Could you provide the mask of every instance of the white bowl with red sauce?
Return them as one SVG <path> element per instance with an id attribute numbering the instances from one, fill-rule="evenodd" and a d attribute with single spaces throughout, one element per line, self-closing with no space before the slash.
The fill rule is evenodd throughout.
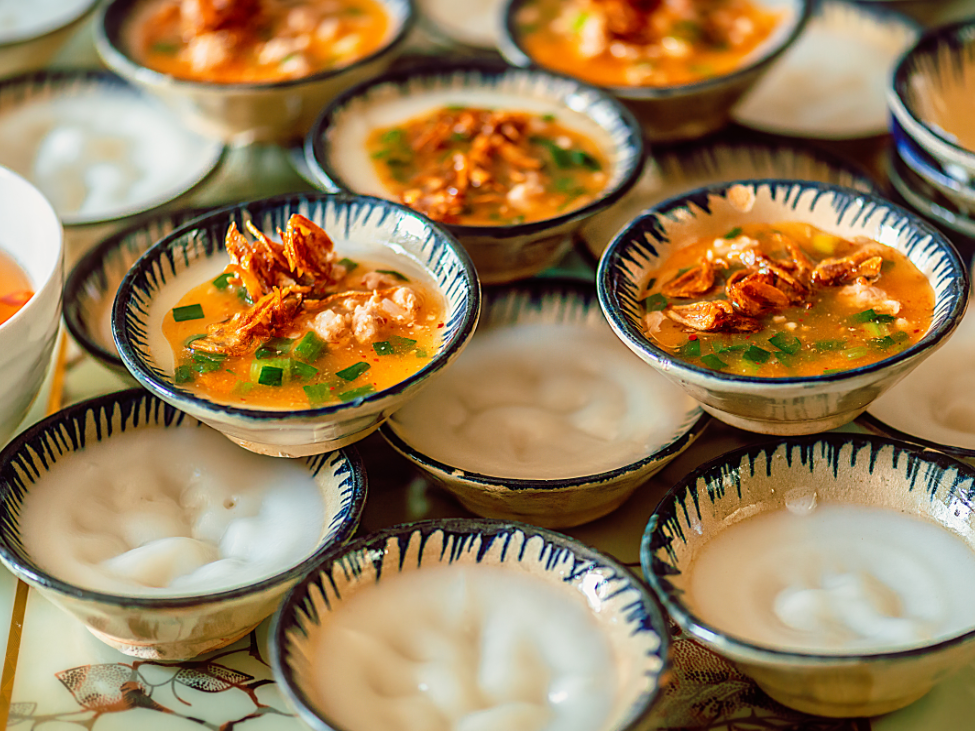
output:
<path id="1" fill-rule="evenodd" d="M 968 298 L 969 276 L 956 250 L 940 232 L 916 216 L 877 196 L 825 183 L 783 180 L 760 180 L 712 185 L 662 203 L 644 213 L 618 235 L 601 259 L 597 279 L 601 307 L 618 336 L 647 363 L 677 383 L 721 421 L 751 431 L 782 436 L 815 433 L 844 425 L 865 410 L 871 402 L 944 343 L 960 322 Z M 885 329 L 900 327 L 899 319 L 882 313 L 880 305 L 869 305 L 847 321 L 845 314 L 825 336 L 805 327 L 796 314 L 770 339 L 768 329 L 756 331 L 747 352 L 721 357 L 719 352 L 701 352 L 690 358 L 678 357 L 678 347 L 664 347 L 646 333 L 645 318 L 655 309 L 663 320 L 671 320 L 676 299 L 646 294 L 655 271 L 674 253 L 696 241 L 728 239 L 728 233 L 755 223 L 777 225 L 800 221 L 843 241 L 863 236 L 901 253 L 931 285 L 934 300 L 929 324 L 918 324 L 910 338 L 896 341 L 897 333 Z M 727 367 L 733 358 L 746 358 L 787 365 L 773 378 Z M 805 365 L 818 355 L 796 354 L 801 348 L 831 355 L 853 367 L 825 364 L 808 370 Z M 855 332 L 882 329 L 856 346 L 838 331 L 853 326 Z M 871 291 L 886 286 L 882 273 Z M 878 355 L 870 363 L 867 351 L 876 346 Z M 793 371 L 789 356 L 804 361 Z M 697 338 L 688 325 L 688 343 Z"/>
<path id="2" fill-rule="evenodd" d="M 100 9 L 95 22 L 95 46 L 105 64 L 128 81 L 154 95 L 171 108 L 192 128 L 208 136 L 237 143 L 257 141 L 285 141 L 299 138 L 307 131 L 324 103 L 341 91 L 382 71 L 391 63 L 413 24 L 415 12 L 412 0 L 376 0 L 372 3 L 386 18 L 385 34 L 378 45 L 331 67 L 318 68 L 310 62 L 307 71 L 288 67 L 305 51 L 297 46 L 289 52 L 284 43 L 261 49 L 258 53 L 280 54 L 281 76 L 263 75 L 255 80 L 240 80 L 245 76 L 228 76 L 217 62 L 188 76 L 180 69 L 164 71 L 148 66 L 134 47 L 132 21 L 151 0 L 111 0 Z M 206 45 L 219 45 L 219 35 L 230 31 L 218 30 L 198 34 L 198 38 L 213 36 L 214 44 L 201 43 L 198 56 L 204 59 L 211 50 Z M 240 57 L 236 47 L 212 50 L 214 57 Z M 156 47 L 167 46 L 166 54 L 176 55 L 167 42 L 152 44 Z M 303 34 L 317 40 L 321 28 Z M 248 13 L 248 20 L 252 21 L 259 13 Z M 232 6 L 227 10 L 214 12 L 235 12 Z M 284 42 L 297 43 L 290 36 Z M 152 24 L 157 21 L 151 16 L 147 21 Z"/>
<path id="3" fill-rule="evenodd" d="M 12 436 L 39 392 L 49 367 L 60 320 L 63 279 L 63 234 L 60 222 L 49 202 L 28 182 L 6 168 L 0 168 L 0 219 L 4 223 L 0 235 L 0 445 Z"/>

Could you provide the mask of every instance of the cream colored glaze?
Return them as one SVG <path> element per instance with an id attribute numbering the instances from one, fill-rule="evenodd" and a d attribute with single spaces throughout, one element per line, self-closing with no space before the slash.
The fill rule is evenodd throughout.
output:
<path id="1" fill-rule="evenodd" d="M 466 0 L 462 3 L 455 0 L 419 0 L 420 12 L 432 19 L 441 30 L 460 42 L 480 47 L 493 48 L 499 39 L 505 4 L 502 0 Z"/>
<path id="2" fill-rule="evenodd" d="M 21 511 L 20 532 L 27 552 L 41 568 L 65 582 L 88 589 L 124 595 L 176 596 L 212 593 L 266 578 L 296 565 L 315 550 L 324 531 L 325 509 L 321 493 L 304 464 L 255 455 L 236 446 L 208 427 L 168 429 L 151 427 L 119 433 L 59 460 L 28 492 Z"/>
<path id="3" fill-rule="evenodd" d="M 653 453 L 673 438 L 676 428 L 696 405 L 679 388 L 646 367 L 606 326 L 527 324 L 496 328 L 476 335 L 461 357 L 432 385 L 392 417 L 390 424 L 413 447 L 428 457 L 459 469 L 500 477 L 531 479 L 558 479 L 596 474 L 634 463 Z"/>
<path id="4" fill-rule="evenodd" d="M 398 574 L 384 572 L 381 582 L 363 587 L 309 628 L 309 643 L 317 660 L 309 677 L 307 692 L 333 725 L 348 731 L 591 731 L 605 729 L 614 699 L 617 682 L 611 646 L 594 620 L 582 594 L 535 578 L 519 569 L 476 565 L 453 565 Z"/>
<path id="5" fill-rule="evenodd" d="M 15 42 L 45 34 L 65 25 L 81 15 L 85 9 L 93 4 L 93 0 L 0 0 L 0 43 Z"/>
<path id="6" fill-rule="evenodd" d="M 704 622 L 735 638 L 778 649 L 827 654 L 873 653 L 905 649 L 952 637 L 975 628 L 975 552 L 964 540 L 935 523 L 888 509 L 854 505 L 822 504 L 810 500 L 797 502 L 789 508 L 743 519 L 709 539 L 690 567 L 689 605 Z"/>

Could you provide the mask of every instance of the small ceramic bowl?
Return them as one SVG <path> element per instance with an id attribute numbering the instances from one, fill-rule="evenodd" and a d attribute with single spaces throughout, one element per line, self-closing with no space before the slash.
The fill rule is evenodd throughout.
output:
<path id="1" fill-rule="evenodd" d="M 887 93 L 887 100 L 891 113 L 907 136 L 938 162 L 949 175 L 964 183 L 975 179 L 975 135 L 971 133 L 969 100 L 975 85 L 975 22 L 970 20 L 930 30 L 901 59 L 894 71 Z"/>
<path id="2" fill-rule="evenodd" d="M 975 516 L 970 498 L 975 482 L 973 469 L 939 453 L 902 443 L 867 436 L 836 434 L 774 442 L 733 451 L 703 466 L 679 482 L 662 500 L 648 522 L 640 551 L 644 575 L 676 624 L 691 637 L 734 663 L 774 699 L 787 706 L 812 714 L 839 717 L 875 716 L 901 708 L 925 695 L 936 683 L 975 659 L 975 612 L 971 631 L 903 650 L 822 654 L 779 648 L 742 639 L 702 620 L 688 602 L 694 563 L 705 543 L 743 520 L 781 510 L 799 511 L 834 504 L 883 508 L 940 525 L 975 549 Z"/>
<path id="3" fill-rule="evenodd" d="M 60 321 L 62 299 L 64 246 L 61 226 L 55 211 L 41 193 L 27 181 L 6 168 L 0 168 L 0 219 L 3 223 L 3 234 L 0 240 L 0 252 L 12 259 L 27 277 L 35 293 L 20 310 L 0 326 L 0 444 L 5 443 L 24 418 L 37 395 L 48 371 Z"/>
<path id="4" fill-rule="evenodd" d="M 894 152 L 913 173 L 922 178 L 933 189 L 950 202 L 963 213 L 970 216 L 975 210 L 975 188 L 949 174 L 941 165 L 906 134 L 896 120 L 892 118 L 889 123 L 894 143 Z"/>
<path id="5" fill-rule="evenodd" d="M 306 138 L 306 154 L 311 168 L 318 173 L 321 185 L 328 190 L 348 190 L 362 194 L 393 198 L 376 174 L 364 143 L 372 130 L 401 123 L 441 107 L 458 104 L 556 115 L 558 122 L 589 136 L 604 152 L 611 165 L 610 178 L 600 196 L 587 205 L 552 218 L 518 224 L 492 226 L 444 224 L 445 228 L 458 238 L 472 256 L 482 284 L 500 283 L 531 276 L 557 262 L 570 247 L 572 234 L 586 218 L 611 205 L 630 189 L 642 171 L 644 150 L 639 127 L 630 113 L 617 101 L 601 91 L 568 78 L 537 70 L 522 70 L 488 62 L 446 65 L 386 76 L 350 90 L 327 107 Z"/>
<path id="6" fill-rule="evenodd" d="M 453 0 L 416 0 L 419 16 L 419 23 L 421 27 L 453 50 L 476 52 L 492 51 L 496 49 L 503 16 L 504 0 L 476 0 L 472 2 L 458 3 Z"/>
<path id="7" fill-rule="evenodd" d="M 884 160 L 886 177 L 894 191 L 908 206 L 933 222 L 936 226 L 949 233 L 953 242 L 962 250 L 971 250 L 971 244 L 963 242 L 975 238 L 975 221 L 951 199 L 944 195 L 941 189 L 937 188 L 926 178 L 920 176 L 896 150 L 889 150 Z"/>
<path id="8" fill-rule="evenodd" d="M 642 484 L 692 444 L 709 421 L 695 401 L 657 373 L 644 373 L 642 364 L 615 341 L 598 306 L 595 292 L 589 284 L 549 279 L 485 290 L 482 320 L 474 339 L 474 351 L 468 351 L 441 381 L 391 417 L 380 432 L 394 448 L 475 513 L 484 517 L 518 520 L 549 528 L 574 526 L 597 519 L 617 508 Z M 520 376 L 500 366 L 493 370 L 478 339 L 489 335 L 514 338 L 521 327 L 523 338 L 554 344 L 555 335 L 544 336 L 544 326 L 558 333 L 559 347 L 580 327 L 592 332 L 590 339 L 580 339 L 575 359 L 591 348 L 599 353 L 609 374 L 604 381 L 596 381 L 592 363 L 560 370 L 554 362 L 549 371 L 550 380 L 569 382 L 577 401 L 551 411 L 550 399 L 570 399 L 568 392 L 532 397 L 518 391 L 520 380 L 536 383 L 538 362 L 530 353 L 530 343 L 524 342 L 526 369 Z M 508 418 L 515 432 L 523 422 L 558 426 L 575 445 L 571 450 L 557 436 L 541 437 L 532 429 L 522 448 L 479 432 L 489 424 L 504 430 L 498 418 Z M 623 464 L 612 464 L 603 455 L 614 448 L 612 439 L 591 437 L 586 454 L 570 454 L 586 449 L 579 440 L 595 424 L 609 432 L 616 428 L 631 449 L 620 453 Z M 465 382 L 475 380 L 486 393 L 503 394 L 470 408 L 461 426 L 457 424 L 455 398 L 464 403 Z M 463 428 L 479 446 L 469 452 L 451 456 L 444 444 L 468 446 L 452 437 Z M 633 427 L 634 412 L 654 415 L 645 425 Z M 630 407 L 612 416 L 617 398 L 623 399 Z M 495 341 L 494 349 L 514 348 L 510 340 Z M 621 385 L 628 381 L 641 385 L 627 393 Z M 443 423 L 443 433 L 426 425 Z M 620 361 L 611 360 L 619 345 Z M 530 476 L 518 476 L 519 470 L 530 470 Z M 591 469 L 597 461 L 602 469 Z"/>
<path id="9" fill-rule="evenodd" d="M 332 612 L 341 611 L 344 603 L 388 581 L 407 581 L 423 572 L 461 569 L 473 573 L 480 567 L 512 573 L 512 579 L 527 579 L 563 593 L 567 601 L 580 602 L 613 649 L 619 686 L 605 723 L 599 727 L 608 731 L 633 731 L 646 726 L 650 708 L 657 694 L 666 663 L 669 631 L 654 599 L 641 583 L 619 563 L 566 536 L 522 524 L 483 520 L 444 519 L 398 526 L 365 536 L 342 550 L 332 551 L 288 596 L 273 621 L 270 638 L 272 669 L 286 697 L 301 719 L 316 731 L 332 731 L 340 726 L 318 705 L 313 683 L 320 657 L 314 647 Z"/>
<path id="10" fill-rule="evenodd" d="M 877 397 L 942 345 L 959 323 L 966 306 L 969 287 L 967 271 L 955 249 L 939 231 L 911 213 L 873 195 L 824 183 L 781 180 L 763 180 L 713 185 L 670 200 L 646 212 L 618 235 L 601 259 L 596 281 L 602 308 L 614 330 L 633 351 L 659 371 L 681 385 L 713 415 L 731 425 L 751 431 L 781 435 L 807 434 L 831 429 L 853 420 Z M 902 252 L 928 279 L 936 297 L 930 329 L 919 342 L 897 354 L 872 364 L 837 373 L 803 377 L 764 378 L 721 372 L 679 360 L 644 336 L 642 328 L 643 307 L 639 299 L 651 272 L 674 250 L 703 237 L 719 237 L 737 225 L 752 222 L 776 223 L 783 221 L 801 221 L 842 237 L 865 236 Z M 754 195 L 751 205 L 742 205 Z"/>
<path id="11" fill-rule="evenodd" d="M 459 355 L 473 333 L 478 316 L 480 300 L 479 285 L 468 255 L 452 237 L 415 212 L 389 201 L 353 195 L 296 194 L 236 205 L 214 211 L 172 232 L 149 249 L 127 273 L 119 289 L 113 312 L 113 335 L 123 363 L 137 381 L 167 402 L 202 420 L 242 446 L 262 454 L 297 457 L 336 449 L 367 436 Z M 445 310 L 440 349 L 420 370 L 394 386 L 339 404 L 295 410 L 249 408 L 219 404 L 174 384 L 173 352 L 162 334 L 162 320 L 183 293 L 221 272 L 228 261 L 223 242 L 231 221 L 241 230 L 248 219 L 264 232 L 284 229 L 292 213 L 302 214 L 332 234 L 337 251 L 381 258 L 402 257 L 406 264 L 425 271 L 444 299 Z"/>
<path id="12" fill-rule="evenodd" d="M 639 119 L 650 142 L 698 138 L 723 127 L 730 121 L 733 107 L 770 67 L 772 63 L 799 37 L 811 14 L 814 3 L 809 0 L 760 0 L 758 6 L 784 14 L 777 28 L 732 72 L 697 82 L 676 86 L 623 86 L 605 87 L 606 91 L 623 100 Z M 530 0 L 508 0 L 499 47 L 505 59 L 516 66 L 528 67 L 537 65 L 524 46 L 518 26 L 518 15 Z"/>
<path id="13" fill-rule="evenodd" d="M 166 212 L 144 219 L 105 239 L 81 257 L 68 274 L 64 288 L 64 320 L 69 331 L 77 343 L 100 363 L 123 376 L 130 376 L 119 355 L 112 336 L 111 315 L 115 296 L 125 274 L 140 256 L 158 241 L 186 222 L 205 213 L 207 209 L 186 209 L 173 212 Z"/>
<path id="14" fill-rule="evenodd" d="M 44 67 L 79 26 L 96 4 L 96 0 L 59 0 L 59 2 L 48 2 L 38 3 L 24 2 L 6 3 L 0 16 L 0 77 L 11 76 L 25 71 Z"/>
<path id="15" fill-rule="evenodd" d="M 184 129 L 179 120 L 138 89 L 111 73 L 99 70 L 72 69 L 39 71 L 0 81 L 0 163 L 27 178 L 44 193 L 65 225 L 72 227 L 121 219 L 154 208 L 183 194 L 206 177 L 219 163 L 224 146 Z"/>
<path id="16" fill-rule="evenodd" d="M 832 156 L 816 148 L 798 143 L 781 143 L 751 140 L 731 141 L 721 139 L 680 144 L 653 150 L 636 185 L 612 207 L 595 215 L 585 223 L 580 233 L 586 248 L 596 262 L 619 231 L 644 210 L 662 201 L 705 185 L 737 180 L 771 178 L 821 181 L 872 193 L 879 191 L 865 172 L 846 161 Z"/>
<path id="17" fill-rule="evenodd" d="M 188 658 L 230 643 L 243 636 L 274 611 L 285 591 L 330 549 L 346 541 L 356 530 L 365 501 L 366 483 L 361 461 L 354 450 L 342 450 L 305 459 L 303 463 L 321 490 L 325 506 L 325 528 L 313 553 L 296 565 L 267 578 L 243 586 L 196 595 L 160 597 L 104 593 L 72 585 L 38 566 L 25 548 L 20 521 L 24 497 L 41 482 L 56 463 L 83 452 L 87 444 L 110 442 L 118 435 L 140 429 L 205 430 L 205 425 L 138 388 L 76 404 L 46 419 L 19 435 L 0 455 L 0 559 L 15 574 L 68 613 L 79 619 L 97 638 L 125 653 L 145 659 L 175 660 Z"/>
<path id="18" fill-rule="evenodd" d="M 849 139 L 880 135 L 886 133 L 888 113 L 885 95 L 891 70 L 901 56 L 917 39 L 921 29 L 916 21 L 891 9 L 842 0 L 824 0 L 816 4 L 808 24 L 799 38 L 733 110 L 735 122 L 766 132 L 804 138 L 831 139 Z"/>
<path id="19" fill-rule="evenodd" d="M 126 23 L 142 0 L 112 0 L 103 5 L 95 21 L 95 44 L 100 57 L 109 68 L 161 100 L 191 127 L 208 136 L 237 143 L 260 141 L 286 142 L 304 135 L 319 112 L 322 105 L 342 90 L 382 72 L 394 59 L 413 24 L 415 14 L 413 0 L 379 0 L 390 21 L 386 41 L 377 51 L 343 67 L 311 74 L 300 78 L 264 83 L 211 83 L 177 78 L 141 65 L 125 45 Z"/>

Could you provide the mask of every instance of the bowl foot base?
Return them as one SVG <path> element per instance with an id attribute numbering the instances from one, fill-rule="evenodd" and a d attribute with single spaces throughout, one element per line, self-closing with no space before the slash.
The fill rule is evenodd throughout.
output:
<path id="1" fill-rule="evenodd" d="M 819 433 L 842 426 L 852 421 L 862 413 L 866 407 L 850 411 L 815 419 L 789 421 L 775 420 L 767 420 L 745 417 L 719 410 L 706 404 L 701 404 L 704 410 L 722 422 L 750 432 L 780 436 L 794 436 Z"/>
<path id="2" fill-rule="evenodd" d="M 893 698 L 867 699 L 860 701 L 851 700 L 842 703 L 795 694 L 780 687 L 773 687 L 756 680 L 760 688 L 774 700 L 789 708 L 808 714 L 836 718 L 871 717 L 889 713 L 903 708 L 915 702 L 928 693 L 930 687 L 925 686 L 910 695 L 900 696 Z"/>
<path id="3" fill-rule="evenodd" d="M 90 627 L 86 627 L 96 638 L 124 654 L 146 660 L 177 661 L 192 659 L 204 653 L 222 648 L 235 642 L 253 631 L 261 623 L 259 622 L 223 638 L 216 638 L 154 643 L 148 642 L 142 643 L 127 641 L 98 631 Z"/>

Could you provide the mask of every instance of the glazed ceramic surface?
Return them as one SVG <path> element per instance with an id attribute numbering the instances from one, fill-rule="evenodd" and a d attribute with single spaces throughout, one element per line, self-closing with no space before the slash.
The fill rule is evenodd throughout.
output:
<path id="1" fill-rule="evenodd" d="M 326 101 L 351 86 L 382 72 L 392 61 L 413 25 L 414 9 L 412 0 L 381 0 L 382 5 L 390 17 L 390 27 L 387 42 L 374 53 L 338 69 L 324 71 L 299 78 L 270 83 L 234 84 L 208 83 L 178 79 L 140 65 L 129 56 L 122 42 L 122 31 L 126 20 L 139 0 L 111 0 L 100 9 L 95 21 L 95 43 L 100 56 L 109 67 L 134 84 L 155 95 L 191 127 L 208 136 L 237 143 L 260 141 L 287 141 L 304 135 Z"/>
<path id="2" fill-rule="evenodd" d="M 37 566 L 25 549 L 19 519 L 24 497 L 58 461 L 75 455 L 92 443 L 111 441 L 113 435 L 144 428 L 185 429 L 207 429 L 200 422 L 140 389 L 116 393 L 69 407 L 20 434 L 0 455 L 0 558 L 16 576 L 42 592 L 51 601 L 81 621 L 98 638 L 125 653 L 145 659 L 179 660 L 227 645 L 245 635 L 278 606 L 282 594 L 330 548 L 347 540 L 357 528 L 365 498 L 366 485 L 363 469 L 355 451 L 345 450 L 308 458 L 303 462 L 319 487 L 325 506 L 325 527 L 315 552 L 296 566 L 253 584 L 197 596 L 160 598 L 115 595 L 79 588 L 63 581 Z"/>
<path id="3" fill-rule="evenodd" d="M 557 114 L 558 122 L 591 137 L 604 152 L 611 166 L 610 178 L 600 196 L 590 204 L 550 219 L 503 226 L 444 225 L 468 248 L 483 283 L 499 283 L 530 276 L 555 263 L 569 249 L 571 235 L 585 219 L 619 200 L 635 183 L 643 167 L 643 143 L 638 124 L 620 103 L 601 91 L 568 78 L 542 71 L 513 69 L 497 64 L 482 63 L 432 68 L 384 77 L 349 91 L 327 107 L 306 138 L 306 156 L 310 167 L 317 173 L 324 188 L 392 198 L 375 173 L 365 147 L 366 138 L 373 129 L 402 123 L 429 111 L 452 104 L 511 109 L 541 114 Z"/>
<path id="4" fill-rule="evenodd" d="M 798 39 L 733 110 L 735 122 L 767 132 L 807 138 L 836 139 L 856 138 L 882 134 L 886 131 L 887 109 L 885 94 L 890 73 L 902 53 L 915 42 L 920 31 L 914 20 L 888 9 L 862 5 L 844 0 L 826 0 L 818 3 L 808 24 Z"/>
<path id="5" fill-rule="evenodd" d="M 932 156 L 927 153 L 903 131 L 896 119 L 891 119 L 890 125 L 894 143 L 893 153 L 932 189 L 949 201 L 964 215 L 970 216 L 975 207 L 975 187 L 970 187 L 965 180 L 959 180 L 942 167 Z"/>
<path id="6" fill-rule="evenodd" d="M 936 230 L 917 217 L 876 196 L 822 183 L 766 180 L 710 186 L 666 202 L 644 214 L 618 235 L 601 260 L 596 280 L 602 308 L 614 330 L 632 350 L 651 365 L 686 389 L 711 414 L 739 428 L 771 434 L 788 435 L 814 433 L 836 427 L 852 420 L 876 398 L 940 346 L 956 327 L 966 307 L 968 288 L 967 271 L 953 246 Z M 936 294 L 931 328 L 919 342 L 899 354 L 870 365 L 838 373 L 811 377 L 763 378 L 724 373 L 677 360 L 649 340 L 642 331 L 643 308 L 640 299 L 651 271 L 673 250 L 701 238 L 717 237 L 741 223 L 760 222 L 773 223 L 786 220 L 807 222 L 823 230 L 843 237 L 866 236 L 901 251 L 928 279 Z M 750 207 L 741 205 L 753 193 L 754 201 Z"/>
<path id="7" fill-rule="evenodd" d="M 971 509 L 975 478 L 972 468 L 929 450 L 879 438 L 838 434 L 789 440 L 737 450 L 706 464 L 678 483 L 661 502 L 647 524 L 640 555 L 645 576 L 677 624 L 700 643 L 731 660 L 777 701 L 808 713 L 832 716 L 864 716 L 890 712 L 917 700 L 940 681 L 975 658 L 975 615 L 972 631 L 916 649 L 842 655 L 826 655 L 776 649 L 741 640 L 703 622 L 686 603 L 689 569 L 707 541 L 745 517 L 783 510 L 801 500 L 812 500 L 814 505 L 851 504 L 890 509 L 939 523 L 975 548 L 975 515 Z"/>
<path id="8" fill-rule="evenodd" d="M 0 168 L 0 250 L 13 258 L 30 280 L 34 293 L 30 300 L 10 319 L 0 325 L 0 444 L 4 443 L 16 430 L 38 393 L 49 367 L 61 313 L 64 251 L 61 225 L 53 209 L 40 192 L 24 179 L 4 168 Z"/>
<path id="9" fill-rule="evenodd" d="M 895 69 L 887 97 L 891 112 L 905 133 L 954 177 L 965 182 L 975 177 L 975 136 L 971 132 L 971 91 L 975 86 L 975 22 L 963 22 L 928 31 L 901 60 Z"/>
<path id="10" fill-rule="evenodd" d="M 632 730 L 643 726 L 666 665 L 669 633 L 655 601 L 629 571 L 615 561 L 566 536 L 517 523 L 481 520 L 446 519 L 398 526 L 363 537 L 342 550 L 332 551 L 287 597 L 276 617 L 271 631 L 272 665 L 287 697 L 302 719 L 317 731 L 331 731 L 334 727 L 313 701 L 308 684 L 310 668 L 316 660 L 310 649 L 317 633 L 343 601 L 389 576 L 404 575 L 444 566 L 487 566 L 512 571 L 584 595 L 592 611 L 592 616 L 612 646 L 621 683 L 612 707 L 608 728 Z"/>
<path id="11" fill-rule="evenodd" d="M 250 450 L 278 456 L 305 456 L 339 448 L 369 434 L 461 352 L 474 330 L 480 308 L 479 286 L 469 258 L 457 242 L 427 219 L 395 203 L 361 196 L 312 194 L 283 196 L 221 209 L 185 225 L 154 245 L 127 273 L 117 295 L 113 315 L 113 334 L 123 362 L 138 382 L 169 403 L 192 414 Z M 162 335 L 162 319 L 185 292 L 203 281 L 218 275 L 227 261 L 223 238 L 232 220 L 241 231 L 248 219 L 261 231 L 283 230 L 292 213 L 304 215 L 329 233 L 342 255 L 404 256 L 430 276 L 446 302 L 440 349 L 418 372 L 390 388 L 340 404 L 300 410 L 254 409 L 218 404 L 175 385 L 172 352 Z"/>
<path id="12" fill-rule="evenodd" d="M 771 63 L 796 41 L 808 21 L 814 3 L 809 0 L 761 0 L 760 6 L 783 13 L 783 20 L 771 35 L 734 71 L 728 74 L 686 85 L 663 87 L 637 86 L 606 87 L 608 91 L 623 100 L 638 117 L 650 142 L 694 139 L 722 128 L 730 121 L 732 108 L 770 67 Z M 527 67 L 535 64 L 522 45 L 517 31 L 515 19 L 525 0 L 508 0 L 499 48 L 506 60 L 516 66 Z"/>
<path id="13" fill-rule="evenodd" d="M 204 213 L 207 209 L 188 209 L 155 215 L 109 237 L 87 252 L 74 266 L 65 281 L 64 298 L 64 317 L 66 326 L 74 339 L 90 354 L 104 365 L 125 376 L 130 375 L 120 358 L 112 336 L 111 313 L 116 293 L 125 274 L 138 258 L 154 244 L 184 223 Z"/>
<path id="14" fill-rule="evenodd" d="M 96 0 L 45 0 L 39 3 L 27 3 L 20 0 L 7 0 L 5 8 L 0 8 L 0 77 L 11 76 L 28 70 L 40 68 L 49 62 L 96 4 Z"/>
<path id="15" fill-rule="evenodd" d="M 653 151 L 638 182 L 625 196 L 608 209 L 595 215 L 583 225 L 581 234 L 589 251 L 597 261 L 618 232 L 643 211 L 660 202 L 702 186 L 735 180 L 771 178 L 821 181 L 872 193 L 877 191 L 875 184 L 864 172 L 846 162 L 811 147 L 758 141 L 729 142 L 723 141 L 701 141 Z"/>
<path id="16" fill-rule="evenodd" d="M 658 443 L 647 445 L 647 455 L 636 462 L 608 471 L 576 478 L 548 479 L 519 479 L 495 476 L 459 469 L 422 453 L 410 443 L 410 435 L 394 414 L 380 431 L 394 448 L 448 490 L 469 510 L 484 517 L 518 520 L 549 528 L 573 526 L 597 519 L 617 508 L 650 477 L 693 443 L 703 430 L 708 420 L 694 400 L 687 397 L 683 417 L 666 424 L 669 434 Z M 548 281 L 485 290 L 484 311 L 478 333 L 516 325 L 545 324 L 559 325 L 578 324 L 602 333 L 607 325 L 590 284 Z M 656 373 L 648 373 L 665 399 L 675 387 Z M 661 418 L 671 419 L 671 410 L 660 408 Z"/>
<path id="17" fill-rule="evenodd" d="M 975 221 L 952 200 L 946 197 L 940 189 L 936 188 L 926 179 L 917 174 L 896 151 L 890 151 L 885 158 L 885 171 L 892 187 L 910 206 L 933 221 L 940 227 L 969 238 L 975 237 Z M 959 237 L 954 236 L 953 240 L 957 242 Z"/>

